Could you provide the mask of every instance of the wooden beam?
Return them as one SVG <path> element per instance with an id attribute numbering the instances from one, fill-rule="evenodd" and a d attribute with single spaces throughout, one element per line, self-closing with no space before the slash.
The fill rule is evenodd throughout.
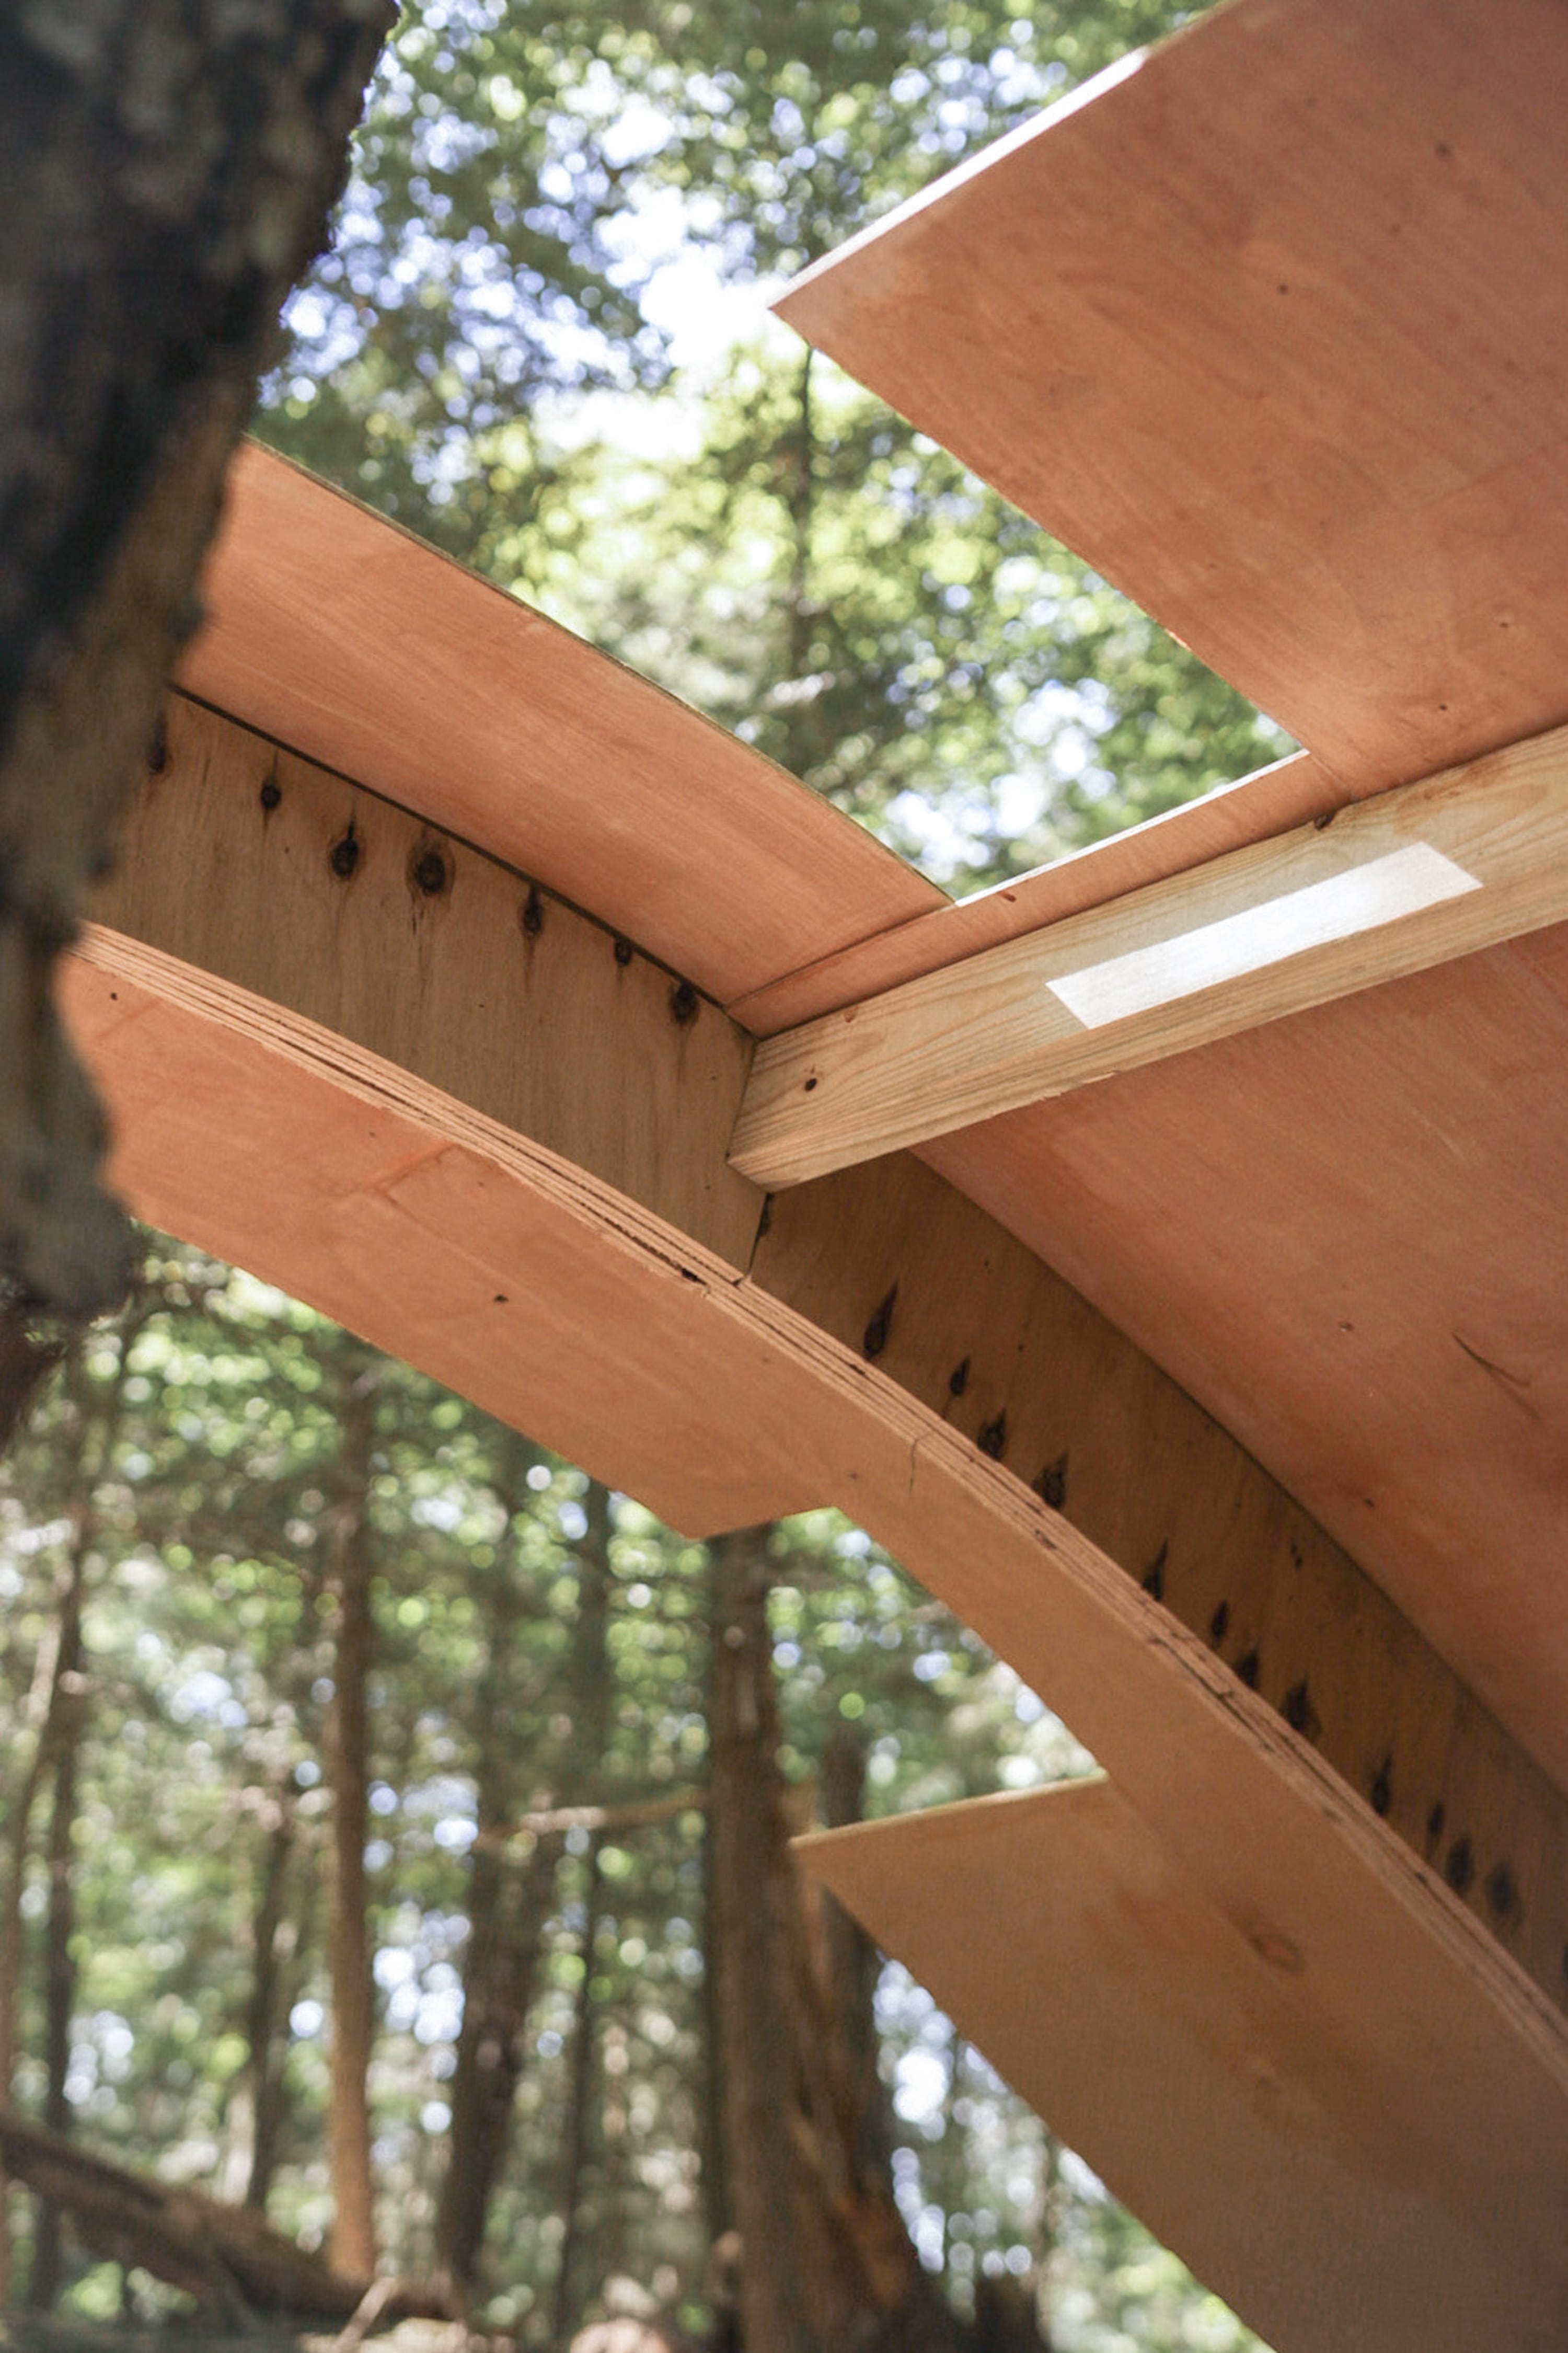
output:
<path id="1" fill-rule="evenodd" d="M 1307 1955 L 1264 1920 L 1230 1917 L 1208 1903 L 1110 1783 L 1096 1780 L 917 1813 L 796 1840 L 797 1857 L 932 1994 L 963 2033 L 1131 2209 L 1279 2353 L 1554 2353 L 1568 2337 L 1568 2259 L 1559 2118 L 1527 2081 L 1495 2082 L 1479 2048 L 1458 2109 L 1412 2083 L 1401 2012 L 1436 2021 L 1449 1999 L 1414 1956 L 1414 1977 L 1366 1984 L 1358 2003 L 1330 2021 Z M 1450 2035 L 1468 2032 L 1458 2009 L 1447 2013 Z"/>
<path id="2" fill-rule="evenodd" d="M 764 1041 L 758 1048 L 731 1145 L 731 1165 L 761 1185 L 777 1187 L 909 1145 L 1476 951 L 1568 917 L 1568 729 L 1559 729 L 1246 848 Z"/>
<path id="3" fill-rule="evenodd" d="M 566 1193 L 591 1180 L 659 1235 L 668 1276 L 695 1299 L 726 1288 L 896 1395 L 1063 1516 L 1122 1572 L 1153 1628 L 1184 1627 L 1218 1687 L 1239 1693 L 1352 1790 L 1555 2004 L 1568 2005 L 1568 1801 L 1385 1598 L 1234 1440 L 1040 1260 L 932 1172 L 902 1156 L 765 1198 L 722 1162 L 751 1047 L 722 1014 L 632 946 L 466 844 L 212 712 L 174 699 L 162 768 L 144 781 L 84 952 L 96 980 L 93 1048 L 122 1112 L 135 1199 L 145 1214 L 293 1289 L 696 1533 L 777 1515 L 833 1496 L 828 1454 L 772 1400 L 764 1379 L 672 1335 L 658 1296 L 623 1331 L 604 1269 L 539 1220 L 540 1167 Z M 863 1472 L 850 1460 L 836 1499 L 864 1516 Z M 970 1615 L 962 1567 L 931 1580 Z M 542 1251 L 561 1261 L 549 1278 L 519 1271 Z M 602 1320 L 608 1359 L 588 1345 Z M 1063 1705 L 1054 1664 L 1042 1687 Z"/>

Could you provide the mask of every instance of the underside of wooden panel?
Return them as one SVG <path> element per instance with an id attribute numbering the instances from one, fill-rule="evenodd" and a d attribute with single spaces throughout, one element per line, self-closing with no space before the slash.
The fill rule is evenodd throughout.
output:
<path id="1" fill-rule="evenodd" d="M 1568 578 L 1561 556 L 1568 463 L 1568 16 L 1557 0 L 1237 0 L 961 170 L 807 273 L 778 306 L 800 331 L 1085 557 L 1329 765 L 1351 791 L 1374 791 L 1542 730 L 1568 717 Z"/>
<path id="2" fill-rule="evenodd" d="M 773 1198 L 752 1279 L 889 1377 L 1046 1499 L 1270 1704 L 1472 1906 L 1543 1987 L 1568 2003 L 1568 1803 L 1366 1575 L 1206 1412 L 1057 1273 L 916 1159 L 902 1155 L 796 1187 Z"/>
<path id="3" fill-rule="evenodd" d="M 90 902 L 93 919 L 320 1022 L 521 1134 L 548 1135 L 554 1146 L 742 1271 L 749 1261 L 763 1195 L 724 1166 L 723 1154 L 746 1073 L 749 1042 L 707 998 L 616 934 L 459 839 L 177 694 L 168 703 L 161 768 L 142 780 L 114 871 Z"/>
<path id="4" fill-rule="evenodd" d="M 1568 1784 L 1568 1612 L 1564 1609 L 1564 1531 L 1568 1526 L 1568 1232 L 1563 1210 L 1568 1137 L 1568 928 L 1560 927 L 924 1145 L 921 1156 L 1054 1266 L 1204 1404 L 1363 1565 L 1551 1773 Z"/>
<path id="5" fill-rule="evenodd" d="M 1207 1903 L 1113 1786 L 1095 1781 L 914 1814 L 796 1841 L 800 1859 L 928 1989 L 1004 2076 L 1150 2225 L 1281 2353 L 1557 2353 L 1568 2332 L 1568 2150 L 1557 2105 L 1494 2078 L 1457 2010 L 1447 2034 L 1468 2075 L 1463 2093 L 1392 2071 L 1393 2014 L 1410 2002 L 1436 2022 L 1446 1993 L 1416 1977 L 1367 1984 L 1354 2010 L 1324 2006 L 1303 1954 L 1255 1925 L 1251 1934 Z"/>

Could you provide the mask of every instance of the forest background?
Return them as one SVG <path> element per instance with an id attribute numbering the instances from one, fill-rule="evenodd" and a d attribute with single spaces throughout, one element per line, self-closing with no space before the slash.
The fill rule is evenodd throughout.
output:
<path id="1" fill-rule="evenodd" d="M 1089 1769 L 1067 1730 L 856 1529 L 826 1512 L 706 1549 L 243 1274 L 156 1236 L 126 1313 L 73 1340 L 2 1476 L 0 2071 L 17 2109 L 110 2153 L 248 2202 L 354 2267 L 446 2278 L 488 2327 L 552 2349 L 617 2302 L 697 2330 L 724 2326 L 726 2234 L 768 2178 L 724 2120 L 751 2045 L 832 2048 L 837 2087 L 786 2083 L 826 2212 L 847 2181 L 903 2217 L 920 2289 L 862 2233 L 852 2286 L 779 2282 L 774 2353 L 822 2340 L 821 2299 L 905 2300 L 905 2345 L 1028 2308 L 1057 2353 L 1227 2353 L 1254 2342 L 1005 2090 L 920 1990 L 779 1889 L 776 1841 L 790 1823 L 927 1804 Z M 1194 15 L 1161 0 L 1057 0 L 1023 15 L 978 0 L 761 0 L 551 7 L 520 0 L 408 0 L 373 89 L 332 248 L 288 308 L 289 351 L 265 392 L 260 435 L 715 715 L 956 891 L 993 882 L 1258 766 L 1289 747 L 1280 733 L 1087 569 L 765 316 L 766 292 L 916 188 L 1125 51 Z M 87 2315 L 170 2307 L 167 2292 L 74 2249 L 50 2209 L 10 2200 L 14 2292 Z M 728 1905 L 734 1950 L 752 1910 L 785 1928 L 742 2015 L 725 2011 L 715 1938 Z M 785 2267 L 845 2271 L 796 2236 Z"/>

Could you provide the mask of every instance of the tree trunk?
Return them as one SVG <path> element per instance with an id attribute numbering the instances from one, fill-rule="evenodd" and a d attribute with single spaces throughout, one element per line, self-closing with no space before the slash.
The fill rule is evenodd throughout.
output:
<path id="1" fill-rule="evenodd" d="M 458 2302 L 464 2302 L 476 2279 L 489 2202 L 507 2147 L 513 2100 L 526 2053 L 526 2027 L 533 1996 L 537 1961 L 555 1872 L 564 1842 L 560 1836 L 540 1838 L 522 1869 L 483 1851 L 475 1856 L 463 2017 L 452 2084 L 451 2150 L 437 2221 L 437 2261 Z"/>
<path id="2" fill-rule="evenodd" d="M 892 2197 L 870 2000 L 875 1980 L 874 1954 L 812 1913 L 790 1853 L 785 1786 L 777 1763 L 779 1728 L 767 1610 L 769 1529 L 749 1529 L 714 1546 L 710 1741 L 711 1873 L 709 1931 L 730 2221 L 740 2238 L 741 2339 L 749 2353 L 952 2353 L 963 2334 L 934 2282 L 921 2271 Z M 847 1807 L 859 1764 L 841 1757 L 828 1760 L 837 1804 Z"/>
<path id="3" fill-rule="evenodd" d="M 797 2140 L 797 2057 L 787 1964 L 789 1864 L 776 1756 L 778 1732 L 767 1614 L 769 1529 L 757 1527 L 722 1538 L 712 1549 L 709 1836 L 711 1846 L 710 1940 L 730 2216 L 742 2243 L 740 2297 L 744 2353 L 820 2353 L 824 2339 L 815 2321 L 832 2299 L 811 2277 L 823 2257 L 807 2216 L 808 2188 Z"/>
<path id="4" fill-rule="evenodd" d="M 327 1743 L 332 1796 L 332 1862 L 329 1957 L 331 2005 L 330 2145 L 334 2214 L 331 2247 L 333 2264 L 342 2272 L 367 2278 L 376 2267 L 368 2087 L 374 2019 L 364 1852 L 369 1831 L 369 1730 L 367 1684 L 374 1651 L 372 1607 L 373 1532 L 369 1516 L 377 1365 L 356 1349 L 349 1352 L 341 1410 L 341 1447 L 334 1512 L 334 1587 L 337 1609 L 332 1699 Z"/>
<path id="5" fill-rule="evenodd" d="M 252 1932 L 252 1980 L 246 2021 L 247 2053 L 245 2082 L 250 2106 L 250 2152 L 243 2202 L 248 2209 L 264 2213 L 278 2155 L 282 2112 L 282 2089 L 278 2035 L 284 1961 L 285 1901 L 296 1826 L 286 1788 L 272 1799 Z"/>
<path id="6" fill-rule="evenodd" d="M 525 1439 L 509 1431 L 503 1434 L 496 1486 L 507 1515 L 509 1544 L 499 1555 L 487 1591 L 490 1623 L 477 1712 L 476 1841 L 470 1864 L 463 2007 L 451 2092 L 452 2120 L 435 2232 L 437 2267 L 459 2306 L 467 2307 L 475 2283 L 495 2178 L 504 2155 L 510 2105 L 522 2060 L 522 2038 L 532 1997 L 542 1918 L 563 1836 L 558 1832 L 535 1836 L 522 1875 L 507 1852 L 520 1782 L 514 1716 L 515 1639 L 524 1600 L 516 1554 L 530 1501 L 526 1472 L 540 1457 Z"/>
<path id="7" fill-rule="evenodd" d="M 825 1893 L 821 1899 L 826 1978 L 832 2018 L 841 2055 L 848 2134 L 858 2169 L 868 2179 L 890 2174 L 893 2133 L 890 2104 L 879 2073 L 879 2041 L 875 2018 L 875 1994 L 882 1960 L 873 1939 L 836 1897 Z M 862 1820 L 866 1760 L 859 1744 L 847 1727 L 838 1727 L 829 1738 L 824 1757 L 821 1792 L 824 1820 L 828 1827 L 842 1827 Z"/>
<path id="8" fill-rule="evenodd" d="M 45 2041 L 46 2090 L 43 2119 L 46 2129 L 62 2137 L 70 2131 L 72 2117 L 67 2089 L 78 1971 L 71 1948 L 75 1925 L 72 1836 L 77 1814 L 78 1767 L 86 1698 L 80 1669 L 80 1608 L 74 1622 L 74 1655 L 69 1664 L 70 1694 L 59 1728 L 54 1767 L 52 1808 L 47 1848 L 48 1895 L 45 1947 Z M 46 2198 L 38 2208 L 28 2300 L 35 2310 L 51 2309 L 61 2284 L 61 2218 L 58 2207 Z"/>
<path id="9" fill-rule="evenodd" d="M 55 1925 L 57 1831 L 68 1838 L 74 1774 L 67 1785 L 67 1810 L 61 1812 L 58 1766 L 62 1756 L 74 1751 L 74 1721 L 81 1693 L 81 1627 L 87 1552 L 92 1531 L 90 1484 L 95 1471 L 84 1404 L 79 1398 L 79 1421 L 69 1498 L 74 1524 L 70 1546 L 60 1573 L 56 1618 L 38 1650 L 26 1717 L 37 1728 L 10 1815 L 0 1898 L 0 2105 L 9 2105 L 17 2056 L 17 2031 L 26 1944 L 22 1907 L 37 1802 L 52 1771 L 56 1776 L 54 1820 L 51 1829 L 50 1953 Z M 0 2301 L 10 2295 L 11 2250 L 6 2176 L 0 2163 Z M 130 1340 L 122 1344 L 121 1374 Z"/>
<path id="10" fill-rule="evenodd" d="M 64 1039 L 51 999 L 54 962 L 71 935 L 85 884 L 109 858 L 116 810 L 149 743 L 172 659 L 195 621 L 194 587 L 226 468 L 288 289 L 321 244 L 364 85 L 393 11 L 379 0 L 16 0 L 0 16 L 0 854 L 7 881 L 0 913 L 0 1269 L 25 1294 L 70 1311 L 112 1306 L 130 1275 L 129 1229 L 96 1184 L 105 1134 L 95 1100 Z"/>
<path id="11" fill-rule="evenodd" d="M 592 1838 L 585 1860 L 587 1885 L 581 1950 L 583 1971 L 574 2003 L 571 2083 L 563 2133 L 564 2149 L 561 2200 L 563 2228 L 552 2301 L 552 2345 L 567 2347 L 581 2312 L 582 2298 L 576 2294 L 577 2250 L 580 2236 L 583 2191 L 592 2108 L 595 2050 L 594 1991 L 595 1947 L 604 1894 L 599 1870 L 600 1838 Z"/>

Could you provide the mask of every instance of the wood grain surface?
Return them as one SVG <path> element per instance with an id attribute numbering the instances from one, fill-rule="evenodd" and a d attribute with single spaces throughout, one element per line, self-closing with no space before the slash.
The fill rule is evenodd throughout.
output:
<path id="1" fill-rule="evenodd" d="M 482 849 L 627 935 L 710 995 L 724 1000 L 873 932 L 942 904 L 944 894 L 760 754 L 528 607 L 287 461 L 253 444 L 243 447 L 229 477 L 224 522 L 202 586 L 207 618 L 181 666 L 181 681 L 192 694 Z"/>
<path id="2" fill-rule="evenodd" d="M 1211 1905 L 1114 1786 L 1103 1779 L 915 1813 L 795 1841 L 797 1856 L 914 1975 L 1005 2077 L 1149 2225 L 1280 2353 L 1552 2353 L 1568 2337 L 1568 2116 L 1560 2086 L 1522 2080 L 1505 2054 L 1474 2042 L 1417 1950 L 1347 2009 L 1317 1977 L 1314 1956 L 1264 1914 L 1238 1918 Z"/>
<path id="3" fill-rule="evenodd" d="M 1568 730 L 1555 731 L 1254 844 L 763 1041 L 753 1061 L 731 1146 L 731 1164 L 760 1185 L 778 1186 L 930 1138 L 1490 945 L 1568 917 Z"/>
<path id="4" fill-rule="evenodd" d="M 1568 719 L 1568 580 L 1562 522 L 1568 490 L 1568 16 L 1558 0 L 1237 0 L 958 171 L 806 274 L 778 303 L 785 319 L 1123 589 L 1355 788 L 1378 790 Z"/>

